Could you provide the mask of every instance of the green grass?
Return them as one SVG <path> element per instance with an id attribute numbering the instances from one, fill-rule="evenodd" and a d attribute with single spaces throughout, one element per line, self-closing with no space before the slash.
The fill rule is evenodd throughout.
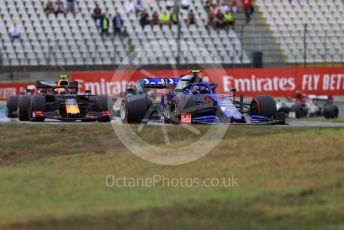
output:
<path id="1" fill-rule="evenodd" d="M 15 125 L 0 125 L 1 140 L 0 145 L 0 195 L 1 199 L 0 220 L 0 228 L 22 229 L 145 229 L 187 229 L 191 228 L 204 229 L 344 229 L 344 223 L 344 172 L 344 128 L 252 127 L 231 127 L 220 144 L 207 155 L 195 162 L 179 166 L 161 166 L 141 160 L 124 148 L 109 125 L 92 124 L 87 126 L 75 125 Z M 239 187 L 165 187 L 160 183 L 150 188 L 139 187 L 135 188 L 107 187 L 105 181 L 107 175 L 118 177 L 148 178 L 158 175 L 168 178 L 188 177 L 193 178 L 206 178 L 238 177 Z M 167 127 L 174 145 L 194 140 L 194 136 L 181 127 Z M 154 140 L 156 144 L 163 145 L 157 139 L 160 131 L 160 127 L 148 127 L 142 132 L 146 140 Z M 200 126 L 201 132 L 206 131 L 207 126 Z"/>

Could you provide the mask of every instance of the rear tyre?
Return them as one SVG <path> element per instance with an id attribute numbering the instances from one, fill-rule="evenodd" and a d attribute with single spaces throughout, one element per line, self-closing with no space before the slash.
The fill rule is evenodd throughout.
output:
<path id="1" fill-rule="evenodd" d="M 34 117 L 33 114 L 34 113 L 38 111 L 44 112 L 45 110 L 46 101 L 45 96 L 41 95 L 33 95 L 31 98 L 29 116 L 31 121 L 38 122 L 42 122 L 46 119 L 43 117 Z"/>
<path id="2" fill-rule="evenodd" d="M 324 109 L 324 115 L 326 119 L 329 119 L 338 118 L 339 112 L 339 110 L 337 106 L 332 104 L 330 105 L 326 105 Z"/>
<path id="3" fill-rule="evenodd" d="M 174 98 L 169 106 L 167 111 L 168 115 L 165 119 L 166 120 L 171 123 L 178 124 L 182 123 L 181 122 L 181 114 L 186 113 L 192 114 L 195 110 L 195 97 L 192 95 L 178 95 L 178 96 Z"/>
<path id="4" fill-rule="evenodd" d="M 145 96 L 141 95 L 132 95 L 124 98 L 122 101 L 120 109 L 120 114 L 121 122 L 124 123 L 140 123 L 145 117 L 149 109 L 150 104 L 148 100 Z"/>
<path id="5" fill-rule="evenodd" d="M 28 121 L 30 120 L 29 116 L 30 102 L 30 96 L 26 95 L 20 95 L 18 99 L 18 115 L 19 121 Z"/>
<path id="6" fill-rule="evenodd" d="M 15 118 L 19 115 L 17 115 L 18 105 L 18 96 L 11 96 L 7 98 L 6 109 L 6 113 L 7 117 L 11 118 Z"/>
<path id="7" fill-rule="evenodd" d="M 275 100 L 270 96 L 268 95 L 260 95 L 253 98 L 250 107 L 250 113 L 251 115 L 255 115 L 262 116 L 274 119 L 276 119 L 278 114 Z"/>
<path id="8" fill-rule="evenodd" d="M 301 104 L 295 104 L 291 106 L 291 112 L 295 112 L 295 117 L 298 118 L 306 117 L 307 115 L 307 110 L 306 112 Z"/>
<path id="9" fill-rule="evenodd" d="M 111 101 L 110 97 L 103 95 L 102 96 L 98 96 L 98 112 L 109 112 L 109 105 L 111 104 L 110 101 Z M 97 120 L 100 122 L 110 122 L 111 120 L 111 116 L 107 116 L 109 117 L 101 117 Z"/>

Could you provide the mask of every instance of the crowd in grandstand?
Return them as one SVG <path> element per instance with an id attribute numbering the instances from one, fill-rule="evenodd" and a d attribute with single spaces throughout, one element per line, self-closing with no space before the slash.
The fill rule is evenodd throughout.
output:
<path id="1" fill-rule="evenodd" d="M 175 5 L 175 1 L 171 0 L 166 0 L 166 9 L 160 14 L 156 11 L 154 11 L 151 16 L 146 9 L 147 4 L 152 4 L 152 0 L 126 0 L 124 4 L 124 8 L 127 14 L 135 14 L 138 16 L 140 25 L 143 29 L 147 26 L 152 26 L 150 27 L 167 25 L 170 27 L 173 25 L 178 25 L 179 20 L 179 16 Z M 206 0 L 203 7 L 208 14 L 207 28 L 222 29 L 230 28 L 234 30 L 235 22 L 235 15 L 238 11 L 238 4 L 237 0 Z M 105 14 L 96 1 L 95 3 L 95 7 L 91 15 L 98 25 L 102 34 L 108 34 L 111 22 L 112 24 L 114 35 L 121 35 L 124 29 L 122 17 L 117 9 L 111 21 L 106 13 Z M 68 12 L 75 13 L 75 0 L 65 0 L 66 8 L 63 1 L 59 0 L 54 1 L 48 0 L 44 9 L 46 14 L 67 14 Z M 188 18 L 184 19 L 187 26 L 194 25 L 197 27 L 199 23 L 198 23 L 196 15 L 193 9 L 189 9 L 188 0 L 181 0 L 181 10 L 188 10 L 187 17 Z M 246 23 L 250 23 L 250 18 L 254 11 L 252 0 L 242 0 L 242 5 L 246 18 Z"/>
<path id="2" fill-rule="evenodd" d="M 54 2 L 50 0 L 48 0 L 45 6 L 44 10 L 46 14 L 55 14 L 56 16 L 59 14 L 65 14 L 69 12 L 73 13 L 74 15 L 75 11 L 75 0 L 66 0 L 66 8 L 63 2 L 61 0 L 57 0 L 54 4 Z"/>
<path id="3" fill-rule="evenodd" d="M 124 4 L 125 13 L 130 14 L 135 14 L 138 16 L 139 22 L 143 30 L 147 26 L 152 26 L 150 27 L 167 25 L 170 27 L 179 23 L 179 16 L 175 1 L 171 0 L 166 0 L 166 9 L 160 14 L 156 11 L 154 11 L 151 16 L 146 9 L 147 5 L 152 3 L 152 1 L 146 0 L 126 0 Z M 208 15 L 207 29 L 213 28 L 216 29 L 235 29 L 235 15 L 238 11 L 238 2 L 235 0 L 206 0 L 204 3 L 204 8 Z M 127 32 L 123 20 L 117 7 L 111 20 L 109 18 L 108 14 L 103 11 L 97 2 L 95 2 L 95 7 L 91 15 L 97 24 L 102 35 L 108 35 L 109 33 L 110 24 L 112 24 L 113 32 L 114 36 L 126 36 Z M 75 0 L 55 0 L 57 1 L 47 0 L 44 10 L 47 15 L 52 14 L 56 15 L 61 14 L 65 15 L 70 12 L 70 13 L 75 14 Z M 192 25 L 198 26 L 198 20 L 193 9 L 189 9 L 188 0 L 181 0 L 181 10 L 188 10 L 187 18 L 183 19 L 188 27 Z M 254 12 L 254 8 L 252 4 L 252 0 L 242 0 L 242 7 L 246 17 L 246 23 L 250 23 L 251 16 Z M 20 39 L 21 31 L 14 19 L 13 24 L 10 30 L 11 40 Z"/>

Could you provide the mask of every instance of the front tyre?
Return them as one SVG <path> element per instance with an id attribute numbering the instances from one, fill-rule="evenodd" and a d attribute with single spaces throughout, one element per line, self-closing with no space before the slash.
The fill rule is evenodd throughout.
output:
<path id="1" fill-rule="evenodd" d="M 291 111 L 295 113 L 295 118 L 299 118 L 306 117 L 308 113 L 308 110 L 301 104 L 295 104 L 291 106 Z"/>
<path id="2" fill-rule="evenodd" d="M 17 114 L 18 106 L 18 96 L 11 96 L 7 98 L 6 109 L 6 114 L 8 118 L 15 118 L 19 115 Z"/>
<path id="3" fill-rule="evenodd" d="M 275 100 L 270 96 L 268 95 L 260 95 L 255 97 L 254 97 L 251 102 L 250 109 L 250 113 L 251 115 L 255 115 L 267 117 L 273 119 L 275 119 L 278 115 L 276 104 Z"/>
<path id="4" fill-rule="evenodd" d="M 109 106 L 110 108 L 111 101 L 110 97 L 109 97 L 105 95 L 100 95 L 102 96 L 98 96 L 97 103 L 97 108 L 99 113 L 100 111 L 101 116 L 99 117 L 98 122 L 110 122 L 111 120 L 111 116 L 109 110 Z M 102 113 L 106 112 L 105 113 L 109 114 L 105 116 Z"/>
<path id="5" fill-rule="evenodd" d="M 45 96 L 41 95 L 33 95 L 31 98 L 30 103 L 30 107 L 29 116 L 31 121 L 38 122 L 43 122 L 45 119 L 44 114 L 46 102 Z M 42 116 L 37 116 L 36 112 L 43 112 Z"/>
<path id="6" fill-rule="evenodd" d="M 30 96 L 26 95 L 20 95 L 18 99 L 18 117 L 20 121 L 28 121 L 30 120 L 29 115 L 30 100 Z"/>

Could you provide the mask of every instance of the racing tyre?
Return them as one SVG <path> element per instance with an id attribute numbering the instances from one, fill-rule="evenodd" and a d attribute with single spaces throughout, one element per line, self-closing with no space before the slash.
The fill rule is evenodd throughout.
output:
<path id="1" fill-rule="evenodd" d="M 180 124 L 181 122 L 181 114 L 186 113 L 192 114 L 194 112 L 195 108 L 195 97 L 192 95 L 179 95 L 173 99 L 168 109 L 168 117 L 165 117 L 165 120 L 175 124 Z"/>
<path id="2" fill-rule="evenodd" d="M 100 95 L 102 96 L 98 96 L 98 112 L 109 112 L 109 108 L 111 104 L 111 98 L 105 95 Z M 111 120 L 111 116 L 107 117 L 101 117 L 97 120 L 100 122 L 110 122 Z"/>
<path id="3" fill-rule="evenodd" d="M 268 95 L 260 95 L 253 98 L 250 107 L 250 113 L 251 115 L 255 115 L 262 116 L 275 119 L 276 118 L 278 114 L 275 100 L 270 96 Z"/>
<path id="4" fill-rule="evenodd" d="M 330 105 L 326 105 L 324 109 L 324 115 L 326 119 L 337 118 L 338 118 L 339 110 L 337 106 L 332 104 Z"/>
<path id="5" fill-rule="evenodd" d="M 122 123 L 140 123 L 145 117 L 146 116 L 149 109 L 150 104 L 148 100 L 145 96 L 141 95 L 131 95 L 133 96 L 128 96 L 123 99 L 121 104 L 120 111 L 120 116 Z"/>
<path id="6" fill-rule="evenodd" d="M 18 117 L 20 121 L 29 121 L 29 114 L 30 100 L 30 96 L 26 95 L 20 95 L 18 99 Z"/>
<path id="7" fill-rule="evenodd" d="M 8 118 L 15 118 L 17 117 L 18 101 L 18 96 L 11 96 L 7 98 L 6 110 L 6 114 Z"/>
<path id="8" fill-rule="evenodd" d="M 307 111 L 304 111 L 303 106 L 300 104 L 295 104 L 291 106 L 291 112 L 295 112 L 295 117 L 298 118 L 306 117 L 307 115 Z"/>
<path id="9" fill-rule="evenodd" d="M 29 116 L 31 121 L 38 122 L 42 122 L 45 120 L 44 116 L 42 117 L 38 117 L 34 116 L 34 113 L 38 111 L 44 112 L 45 110 L 46 101 L 45 96 L 41 95 L 33 95 L 31 98 Z"/>

